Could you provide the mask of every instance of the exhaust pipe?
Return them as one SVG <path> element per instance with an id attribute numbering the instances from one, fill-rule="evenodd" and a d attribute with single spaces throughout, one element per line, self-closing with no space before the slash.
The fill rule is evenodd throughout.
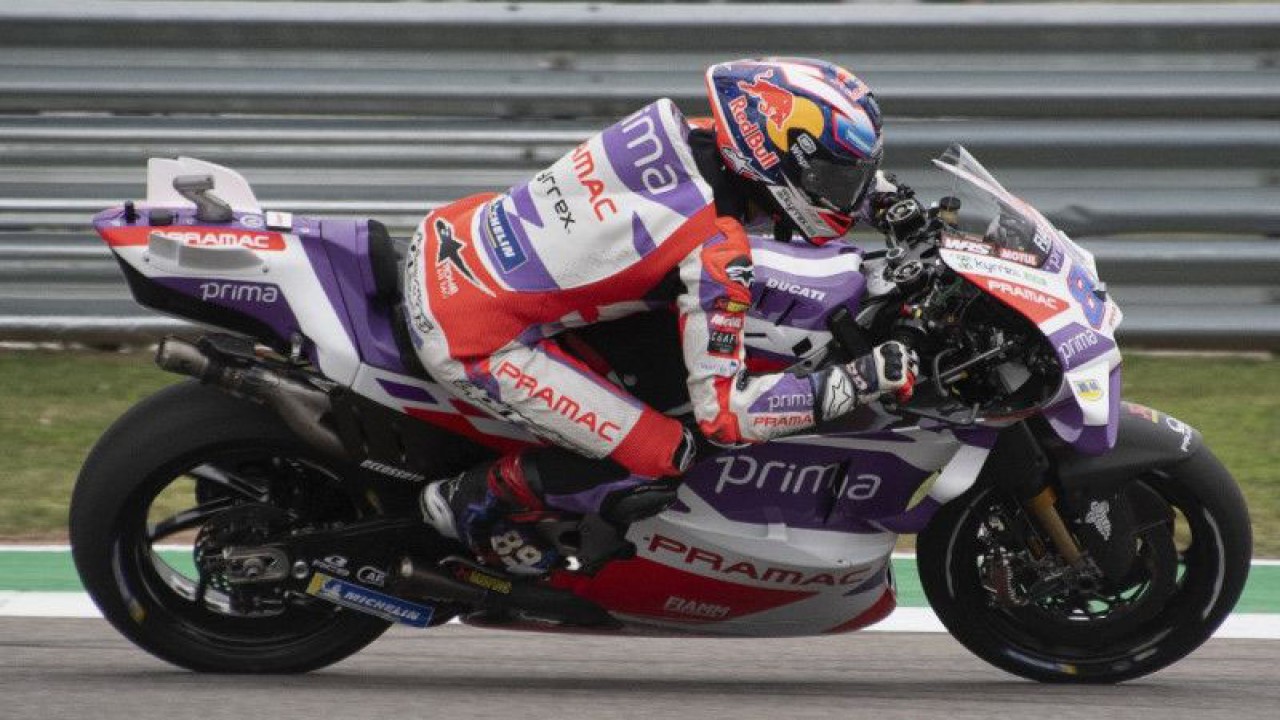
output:
<path id="1" fill-rule="evenodd" d="M 422 565 L 405 556 L 397 563 L 389 585 L 393 591 L 411 598 L 461 603 L 482 611 L 513 613 L 580 627 L 616 629 L 621 624 L 599 605 L 565 590 L 548 586 L 533 580 L 513 579 L 465 562 L 457 579 L 435 568 Z"/>
<path id="2" fill-rule="evenodd" d="M 155 360 L 158 366 L 167 371 L 191 377 L 226 390 L 233 394 L 266 404 L 273 409 L 293 432 L 317 449 L 332 457 L 345 461 L 352 459 L 341 440 L 325 421 L 331 410 L 331 402 L 327 393 L 312 386 L 258 365 L 243 367 L 229 365 L 196 344 L 174 337 L 166 337 L 158 345 Z"/>

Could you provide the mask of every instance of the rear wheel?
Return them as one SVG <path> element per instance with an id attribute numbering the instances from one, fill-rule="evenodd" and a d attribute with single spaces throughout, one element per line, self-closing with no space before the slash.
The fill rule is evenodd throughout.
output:
<path id="1" fill-rule="evenodd" d="M 194 382 L 167 388 L 131 409 L 99 440 L 81 472 L 71 503 L 70 530 L 74 560 L 84 585 L 108 621 L 133 642 L 163 660 L 197 671 L 249 673 L 303 672 L 329 665 L 358 651 L 386 631 L 386 622 L 309 597 L 289 594 L 271 583 L 234 587 L 218 572 L 221 547 L 253 543 L 296 526 L 355 520 L 363 512 L 359 502 L 342 492 L 339 480 L 343 469 L 309 449 L 266 409 Z"/>
<path id="2" fill-rule="evenodd" d="M 993 487 L 976 488 L 944 507 L 920 536 L 917 549 L 921 581 L 932 607 L 953 636 L 982 659 L 1017 675 L 1041 681 L 1111 683 L 1146 675 L 1181 659 L 1208 639 L 1234 606 L 1244 586 L 1252 553 L 1248 512 L 1233 479 L 1205 447 L 1191 458 L 1173 467 L 1134 478 L 1168 504 L 1170 520 L 1145 529 L 1134 537 L 1136 560 L 1128 577 L 1120 584 L 1099 583 L 1090 578 L 1052 577 L 1067 567 L 1057 556 L 1033 560 L 1028 547 L 1039 542 L 1020 504 Z"/>

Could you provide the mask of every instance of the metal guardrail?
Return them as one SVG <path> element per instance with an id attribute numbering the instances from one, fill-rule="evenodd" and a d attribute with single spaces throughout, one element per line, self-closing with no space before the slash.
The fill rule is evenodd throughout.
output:
<path id="1" fill-rule="evenodd" d="M 856 70 L 874 86 L 887 115 L 887 165 L 928 197 L 946 191 L 927 171 L 927 159 L 953 141 L 962 141 L 1007 183 L 1094 251 L 1127 317 L 1121 333 L 1128 342 L 1280 349 L 1280 25 L 1280 5 L 795 6 L 585 5 L 109 2 L 8 0 L 0 12 L 0 176 L 0 337 L 138 338 L 178 326 L 133 305 L 105 249 L 86 230 L 90 214 L 143 192 L 145 157 L 185 154 L 236 167 L 249 178 L 266 206 L 313 214 L 373 215 L 403 232 L 434 204 L 519 182 L 607 122 L 659 96 L 673 97 L 691 114 L 705 114 L 701 71 L 711 62 L 739 56 L 789 53 L 831 58 Z"/>

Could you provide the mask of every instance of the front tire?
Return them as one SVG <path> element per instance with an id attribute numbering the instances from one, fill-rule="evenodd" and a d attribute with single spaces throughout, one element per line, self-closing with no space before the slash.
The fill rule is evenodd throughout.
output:
<path id="1" fill-rule="evenodd" d="M 184 537 L 195 547 L 195 565 L 200 565 L 200 544 L 209 542 L 201 528 L 232 508 L 266 508 L 267 514 L 339 521 L 353 519 L 361 512 L 356 501 L 343 495 L 338 482 L 342 469 L 307 447 L 269 410 L 192 381 L 167 388 L 132 408 L 107 431 L 92 450 L 77 481 L 70 509 L 70 535 L 74 561 L 84 586 L 105 617 L 120 632 L 144 650 L 175 665 L 197 671 L 235 673 L 297 673 L 330 665 L 362 649 L 386 631 L 387 622 L 313 599 L 281 596 L 248 610 L 233 588 L 209 580 L 200 570 L 181 569 L 192 562 L 158 547 Z M 192 499 L 176 512 L 154 512 L 181 484 Z"/>
<path id="2" fill-rule="evenodd" d="M 951 634 L 977 656 L 996 666 L 1022 677 L 1047 682 L 1114 683 L 1146 675 L 1176 662 L 1206 641 L 1236 605 L 1249 572 L 1252 544 L 1247 507 L 1233 479 L 1207 448 L 1201 447 L 1192 457 L 1176 465 L 1135 478 L 1159 495 L 1173 510 L 1171 527 L 1155 530 L 1169 535 L 1137 539 L 1139 560 L 1145 563 L 1146 575 L 1137 581 L 1128 596 L 1118 595 L 1119 613 L 1105 607 L 1054 615 L 1054 603 L 1015 608 L 1002 605 L 982 579 L 981 566 L 990 560 L 978 538 L 989 515 L 1022 510 L 993 486 L 977 487 L 944 507 L 917 540 L 918 563 L 922 584 L 931 605 Z M 1058 599 L 1058 609 L 1069 604 Z"/>

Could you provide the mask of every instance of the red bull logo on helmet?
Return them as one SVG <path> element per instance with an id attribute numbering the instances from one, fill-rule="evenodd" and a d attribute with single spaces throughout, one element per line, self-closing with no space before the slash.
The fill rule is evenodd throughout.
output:
<path id="1" fill-rule="evenodd" d="M 745 96 L 740 96 L 730 101 L 729 109 L 733 119 L 746 145 L 750 149 L 752 157 L 766 170 L 778 164 L 779 156 L 767 148 L 765 138 L 758 125 L 747 116 L 747 100 Z"/>
<path id="2" fill-rule="evenodd" d="M 785 130 L 794 110 L 796 98 L 791 92 L 780 87 L 768 80 L 773 77 L 775 70 L 770 70 L 757 76 L 749 83 L 741 80 L 737 84 L 739 89 L 756 100 L 756 110 L 765 117 L 774 131 L 781 132 Z"/>

